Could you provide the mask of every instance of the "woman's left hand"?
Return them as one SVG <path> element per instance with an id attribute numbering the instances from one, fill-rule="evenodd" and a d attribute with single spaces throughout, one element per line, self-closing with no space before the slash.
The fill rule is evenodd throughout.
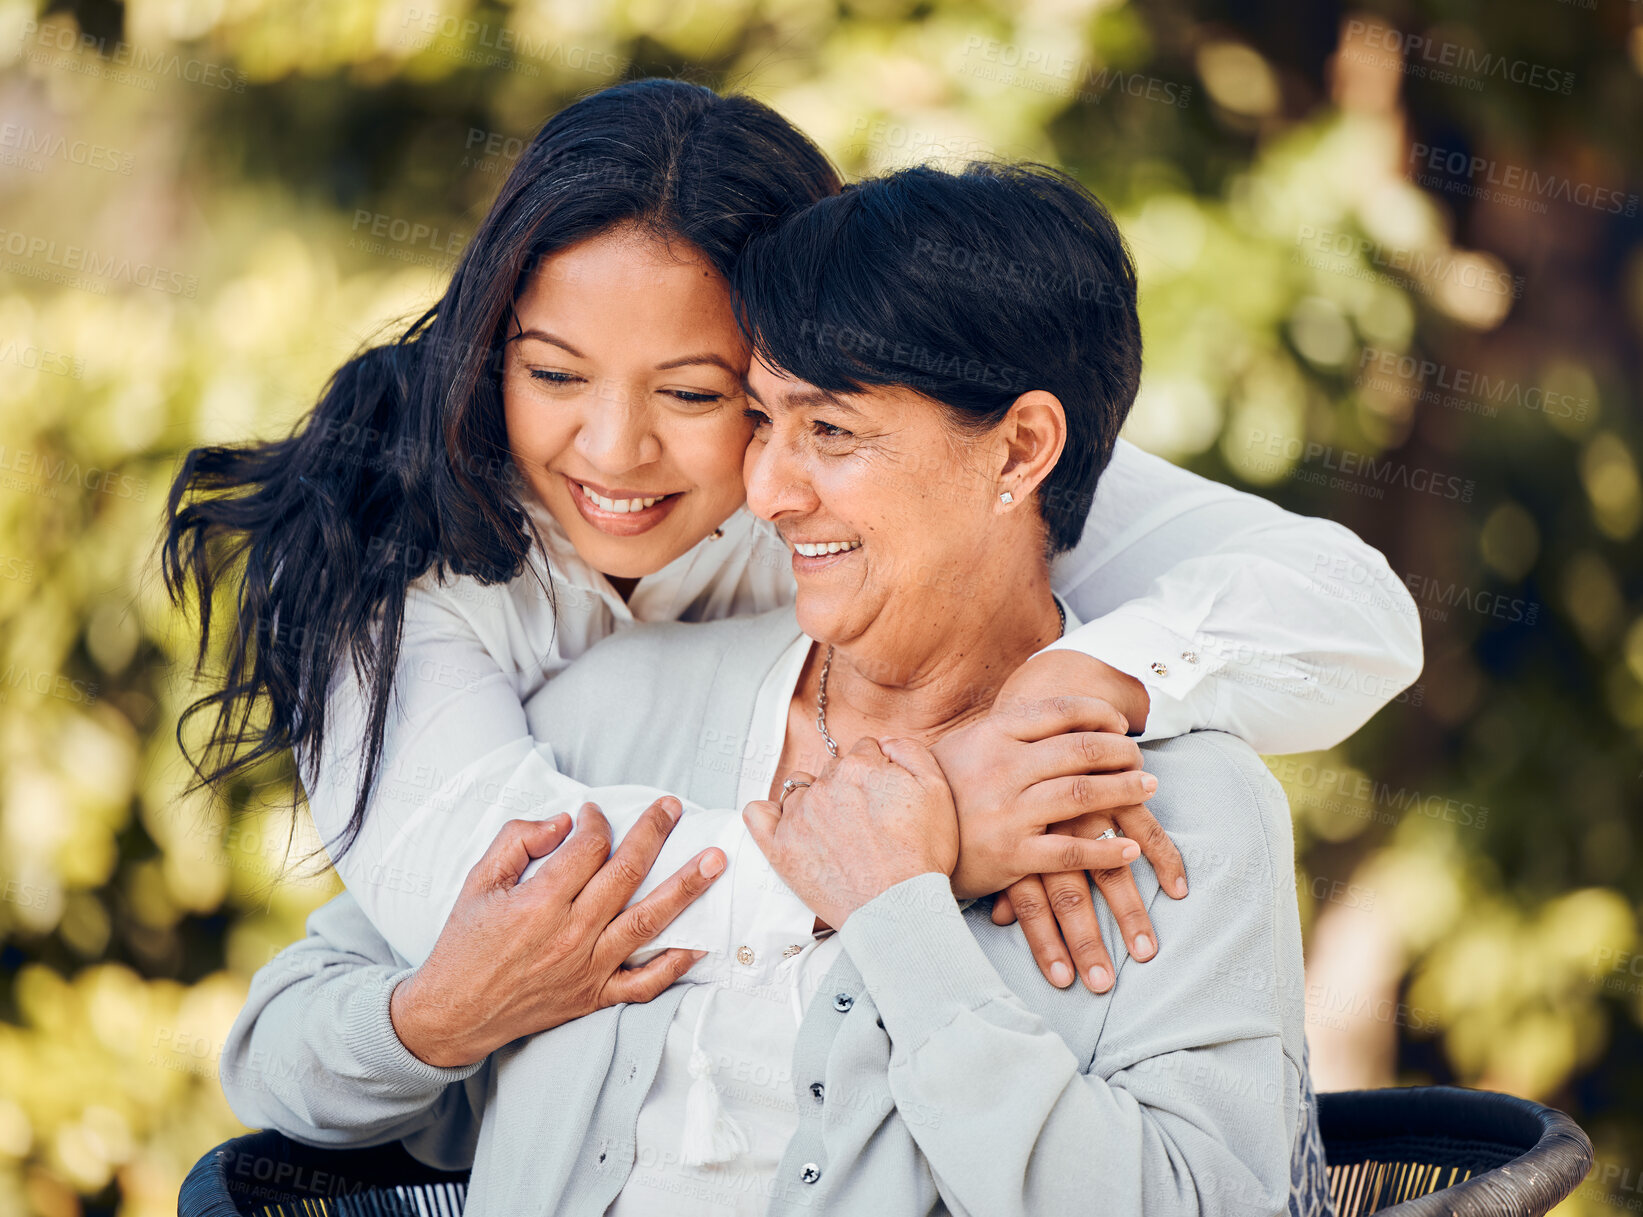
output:
<path id="1" fill-rule="evenodd" d="M 815 778 L 795 771 L 790 780 L 812 783 L 791 792 L 780 806 L 772 800 L 753 801 L 743 810 L 744 823 L 778 875 L 828 925 L 840 928 L 855 910 L 902 881 L 930 871 L 951 875 L 958 858 L 958 823 L 952 797 L 942 770 L 926 747 L 914 741 L 864 738 Z"/>

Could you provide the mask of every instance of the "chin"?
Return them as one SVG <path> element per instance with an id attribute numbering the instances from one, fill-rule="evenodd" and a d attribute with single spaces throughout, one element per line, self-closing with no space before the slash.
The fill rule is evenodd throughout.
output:
<path id="1" fill-rule="evenodd" d="M 849 636 L 841 614 L 834 606 L 824 603 L 819 596 L 806 596 L 802 589 L 795 603 L 795 614 L 801 630 L 806 636 L 820 643 L 837 645 L 848 641 Z"/>

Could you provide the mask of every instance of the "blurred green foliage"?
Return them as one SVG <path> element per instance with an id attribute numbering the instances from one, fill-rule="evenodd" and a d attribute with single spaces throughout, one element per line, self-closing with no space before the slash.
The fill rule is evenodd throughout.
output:
<path id="1" fill-rule="evenodd" d="M 216 1084 L 217 1054 L 252 974 L 338 886 L 331 875 L 287 866 L 314 844 L 272 769 L 217 802 L 189 796 L 174 725 L 191 696 L 192 623 L 167 607 L 153 550 L 176 458 L 191 445 L 283 433 L 346 355 L 429 302 L 520 148 L 546 116 L 575 96 L 630 76 L 663 73 L 754 92 L 806 129 L 852 176 L 929 158 L 1027 157 L 1064 163 L 1114 206 L 1141 264 L 1148 363 L 1130 437 L 1176 461 L 1350 526 L 1385 551 L 1420 605 L 1429 661 L 1421 682 L 1335 753 L 1272 760 L 1295 808 L 1319 1084 L 1455 1081 L 1509 1090 L 1568 1108 L 1594 1136 L 1601 1168 L 1565 1209 L 1643 1208 L 1643 856 L 1643 607 L 1638 389 L 1643 277 L 1639 216 L 1643 5 L 1542 0 L 1372 0 L 1364 8 L 1202 0 L 544 0 L 509 4 L 375 0 L 151 0 L 50 5 L 0 0 L 0 1029 L 0 1212 L 166 1214 L 193 1159 L 239 1129 Z"/>

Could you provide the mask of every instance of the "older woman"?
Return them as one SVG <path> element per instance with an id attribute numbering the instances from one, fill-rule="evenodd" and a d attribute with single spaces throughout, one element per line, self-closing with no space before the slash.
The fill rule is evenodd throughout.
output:
<path id="1" fill-rule="evenodd" d="M 797 605 L 756 618 L 632 630 L 602 642 L 531 702 L 532 730 L 557 742 L 565 771 L 593 785 L 644 781 L 710 806 L 736 799 L 775 870 L 823 923 L 782 968 L 779 986 L 677 985 L 650 1003 L 598 1010 L 455 1070 L 409 1065 L 417 1040 L 377 1019 L 379 1085 L 333 1097 L 327 1119 L 359 1137 L 464 1136 L 464 1116 L 481 1109 L 470 1213 L 1069 1213 L 1085 1209 L 1256 1214 L 1324 1207 L 1300 1002 L 1301 953 L 1287 809 L 1277 786 L 1248 746 L 1214 732 L 1143 746 L 1160 789 L 1152 805 L 1188 858 L 1214 859 L 1185 901 L 1164 900 L 1144 863 L 1139 877 L 1163 946 L 1157 964 L 1138 970 L 1122 955 L 1109 991 L 1044 986 L 1024 941 L 966 898 L 997 890 L 1007 861 L 964 847 L 949 785 L 965 772 L 979 731 L 1004 729 L 988 714 L 998 675 L 1077 624 L 1049 588 L 1049 558 L 1073 545 L 1140 377 L 1133 271 L 1109 216 L 1070 179 L 1043 169 L 978 167 L 960 176 L 912 169 L 816 204 L 750 249 L 738 286 L 759 361 L 748 380 L 758 426 L 746 469 L 750 506 L 792 545 Z M 367 926 L 342 914 L 327 924 L 336 956 L 392 966 Z M 727 775 L 699 745 L 709 732 L 746 738 L 738 771 Z M 1021 716 L 1008 728 L 1046 748 L 1070 747 L 1053 718 Z M 341 1059 L 287 1042 L 269 1027 L 262 1048 L 275 1059 Z M 1229 991 L 1209 987 L 1211 972 L 1266 980 Z"/>

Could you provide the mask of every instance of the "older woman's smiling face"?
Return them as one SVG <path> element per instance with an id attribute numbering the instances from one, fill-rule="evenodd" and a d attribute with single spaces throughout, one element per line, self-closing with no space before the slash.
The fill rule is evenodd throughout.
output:
<path id="1" fill-rule="evenodd" d="M 943 606 L 969 594 L 993 571 L 1006 578 L 1021 563 L 1023 543 L 1042 564 L 1041 534 L 1028 503 L 1011 512 L 1000 503 L 998 485 L 1010 458 L 1007 439 L 998 433 L 964 435 L 944 415 L 944 407 L 907 388 L 880 388 L 841 397 L 785 377 L 755 359 L 747 379 L 755 428 L 744 466 L 748 505 L 759 517 L 772 521 L 792 549 L 799 624 L 811 638 L 844 645 L 868 639 L 893 653 L 942 614 Z"/>

